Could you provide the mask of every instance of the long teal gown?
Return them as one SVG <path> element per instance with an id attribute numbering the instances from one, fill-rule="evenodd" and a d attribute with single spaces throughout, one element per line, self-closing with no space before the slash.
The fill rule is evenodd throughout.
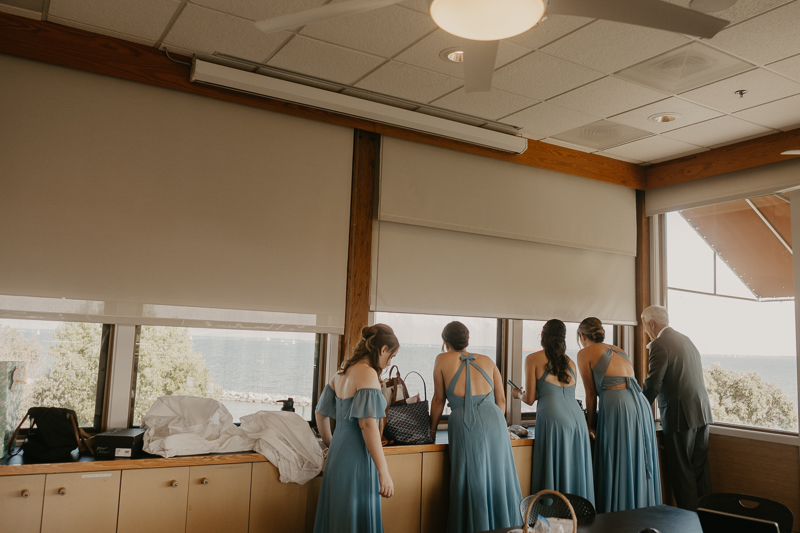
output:
<path id="1" fill-rule="evenodd" d="M 451 469 L 450 497 L 448 533 L 471 533 L 511 527 L 520 524 L 521 520 L 518 509 L 522 498 L 504 415 L 495 403 L 493 379 L 474 363 L 475 355 L 463 353 L 460 357 L 462 363 L 447 388 L 446 396 L 452 410 L 449 417 L 448 428 Z M 481 396 L 471 396 L 470 367 L 477 369 L 492 386 L 492 392 Z M 466 388 L 464 397 L 455 396 L 454 388 L 462 372 L 466 367 Z"/>
<path id="2" fill-rule="evenodd" d="M 329 449 L 319 496 L 314 533 L 382 533 L 380 486 L 376 467 L 368 451 L 357 419 L 372 418 L 380 419 L 385 416 L 386 402 L 379 389 L 367 388 L 358 390 L 352 398 L 339 399 L 330 386 L 326 386 L 318 401 L 316 409 L 321 415 L 336 419 L 336 427 Z"/>
<path id="3" fill-rule="evenodd" d="M 575 374 L 571 367 L 567 367 L 573 378 L 573 385 L 564 387 L 545 381 L 550 368 L 549 362 L 542 377 L 536 381 L 536 394 L 538 400 L 532 468 L 532 493 L 547 489 L 582 496 L 594 504 L 594 487 L 591 451 L 588 430 L 585 417 L 575 398 Z"/>
<path id="4" fill-rule="evenodd" d="M 600 401 L 599 415 L 596 434 L 594 467 L 596 508 L 598 512 L 613 512 L 661 504 L 661 493 L 658 452 L 652 412 L 639 384 L 634 377 L 612 376 L 605 375 L 614 352 L 628 360 L 624 353 L 608 347 L 592 370 L 594 382 Z M 624 383 L 628 389 L 606 390 Z"/>

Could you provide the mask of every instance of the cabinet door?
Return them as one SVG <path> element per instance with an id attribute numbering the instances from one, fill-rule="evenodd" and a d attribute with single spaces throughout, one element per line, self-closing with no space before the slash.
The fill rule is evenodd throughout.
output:
<path id="1" fill-rule="evenodd" d="M 421 529 L 421 533 L 438 533 L 446 531 L 448 519 L 450 475 L 449 453 L 443 451 L 438 452 L 426 452 L 422 454 Z"/>
<path id="2" fill-rule="evenodd" d="M 519 479 L 521 491 L 523 498 L 528 496 L 531 492 L 532 464 L 532 456 L 533 446 L 514 446 L 512 448 L 516 469 Z"/>
<path id="3" fill-rule="evenodd" d="M 127 470 L 122 473 L 117 533 L 137 533 L 145 531 L 149 533 L 184 533 L 186 526 L 186 515 L 189 473 L 189 467 L 180 468 L 159 468 L 136 470 Z"/>
<path id="4" fill-rule="evenodd" d="M 321 475 L 307 482 L 308 492 L 306 522 L 305 533 L 313 533 L 315 524 L 316 514 L 323 476 Z"/>
<path id="5" fill-rule="evenodd" d="M 392 455 L 386 457 L 387 463 L 394 485 L 394 494 L 390 499 L 381 499 L 383 525 L 385 533 L 420 533 L 420 518 L 422 471 L 422 453 L 414 454 Z"/>
<path id="6" fill-rule="evenodd" d="M 0 476 L 0 514 L 3 530 L 18 533 L 39 533 L 41 526 L 43 499 L 45 484 L 45 474 L 38 475 Z"/>
<path id="7" fill-rule="evenodd" d="M 120 471 L 103 472 L 48 474 L 46 478 L 41 533 L 85 533 L 89 525 L 92 533 L 116 533 L 120 480 Z"/>
<path id="8" fill-rule="evenodd" d="M 219 465 L 190 467 L 186 533 L 248 533 L 252 463 L 245 464 Z"/>
<path id="9" fill-rule="evenodd" d="M 278 469 L 270 463 L 253 463 L 250 503 L 250 533 L 281 533 L 291 531 L 303 532 L 305 527 L 308 497 L 308 484 L 284 483 L 280 482 Z"/>

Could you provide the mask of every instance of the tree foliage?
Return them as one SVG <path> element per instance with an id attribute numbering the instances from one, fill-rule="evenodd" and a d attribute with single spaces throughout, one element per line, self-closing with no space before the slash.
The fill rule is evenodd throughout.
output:
<path id="1" fill-rule="evenodd" d="M 718 363 L 704 369 L 704 377 L 715 422 L 722 422 L 794 431 L 798 431 L 798 420 L 797 409 L 785 392 L 774 383 L 765 381 L 756 371 L 738 372 L 724 368 Z"/>

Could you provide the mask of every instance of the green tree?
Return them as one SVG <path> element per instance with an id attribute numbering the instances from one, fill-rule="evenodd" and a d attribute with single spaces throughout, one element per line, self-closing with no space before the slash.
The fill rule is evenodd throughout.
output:
<path id="1" fill-rule="evenodd" d="M 27 340 L 17 329 L 7 326 L 0 326 L 0 361 L 20 361 L 25 363 L 24 367 L 26 384 L 23 389 L 23 395 L 17 420 L 21 420 L 29 408 L 34 405 L 34 385 L 43 365 L 42 348 L 41 344 L 35 340 Z"/>
<path id="2" fill-rule="evenodd" d="M 139 345 L 138 373 L 134 417 L 134 423 L 138 424 L 158 397 L 168 395 L 184 395 L 219 399 L 222 392 L 221 388 L 215 385 L 209 375 L 209 371 L 201 355 L 194 351 L 189 333 L 186 328 L 142 326 Z"/>
<path id="3" fill-rule="evenodd" d="M 797 410 L 784 391 L 772 382 L 765 381 L 756 371 L 737 372 L 724 368 L 718 363 L 703 369 L 714 421 L 794 431 L 798 431 L 798 421 Z"/>

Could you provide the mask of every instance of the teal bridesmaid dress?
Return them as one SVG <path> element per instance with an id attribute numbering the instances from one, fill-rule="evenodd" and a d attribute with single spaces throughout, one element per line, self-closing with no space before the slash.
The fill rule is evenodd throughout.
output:
<path id="1" fill-rule="evenodd" d="M 549 363 L 543 375 L 536 381 L 536 390 L 538 403 L 536 419 L 532 469 L 532 493 L 547 489 L 581 496 L 594 504 L 594 485 L 590 443 L 586 419 L 575 398 L 575 374 L 571 367 L 567 367 L 573 378 L 573 385 L 563 387 L 546 381 L 550 367 Z"/>
<path id="2" fill-rule="evenodd" d="M 493 379 L 474 363 L 475 355 L 463 353 L 460 357 L 462 363 L 447 388 L 446 396 L 452 410 L 448 422 L 448 430 L 451 470 L 450 499 L 448 533 L 472 533 L 520 525 L 519 504 L 522 498 L 504 415 L 495 403 Z M 492 386 L 492 392 L 482 396 L 471 396 L 470 367 L 479 371 Z M 466 367 L 466 389 L 464 397 L 455 396 L 454 389 L 460 375 Z"/>
<path id="3" fill-rule="evenodd" d="M 358 390 L 353 398 L 339 399 L 330 386 L 326 386 L 319 398 L 316 410 L 323 415 L 336 420 L 336 427 L 329 449 L 319 496 L 315 522 L 314 533 L 382 533 L 380 485 L 376 468 L 368 451 L 357 419 L 372 418 L 380 419 L 385 416 L 386 402 L 379 389 L 367 388 Z"/>
<path id="4" fill-rule="evenodd" d="M 592 370 L 595 385 L 600 401 L 595 447 L 595 490 L 596 508 L 598 512 L 613 512 L 661 504 L 661 490 L 658 453 L 654 423 L 651 409 L 636 379 L 631 377 L 605 375 L 612 358 L 615 353 L 627 359 L 625 353 L 609 348 L 602 355 Z M 624 383 L 628 385 L 626 389 L 606 390 Z"/>

